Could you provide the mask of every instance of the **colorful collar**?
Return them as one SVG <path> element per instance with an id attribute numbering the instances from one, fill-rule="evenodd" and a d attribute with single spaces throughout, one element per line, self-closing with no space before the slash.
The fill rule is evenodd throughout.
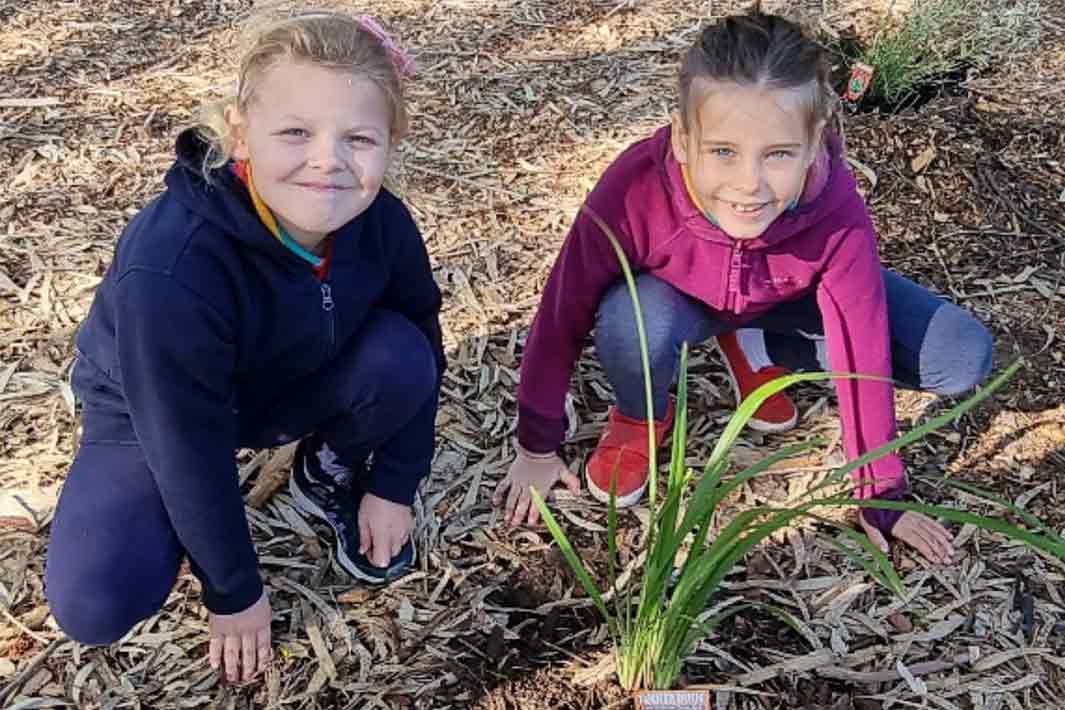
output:
<path id="1" fill-rule="evenodd" d="M 285 246 L 310 264 L 316 269 L 320 269 L 323 264 L 323 259 L 309 251 L 292 238 L 277 221 L 269 208 L 262 199 L 254 185 L 250 163 L 246 161 L 235 161 L 232 165 L 233 172 L 240 178 L 247 188 L 258 216 L 267 229 Z"/>
<path id="2" fill-rule="evenodd" d="M 687 164 L 678 162 L 686 189 L 691 202 L 695 205 L 708 221 L 716 227 L 719 227 L 719 224 L 710 211 L 703 206 L 693 187 Z"/>

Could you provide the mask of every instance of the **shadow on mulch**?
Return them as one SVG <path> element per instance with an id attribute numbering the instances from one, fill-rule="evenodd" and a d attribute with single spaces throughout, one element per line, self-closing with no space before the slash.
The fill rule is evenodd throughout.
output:
<path id="1" fill-rule="evenodd" d="M 16 61 L 3 61 L 5 72 L 12 76 L 30 76 L 44 68 L 57 87 L 82 86 L 89 82 L 119 80 L 133 77 L 151 67 L 171 61 L 160 57 L 179 58 L 179 50 L 198 38 L 229 25 L 233 18 L 222 12 L 218 3 L 205 0 L 186 0 L 180 9 L 180 15 L 163 15 L 159 12 L 131 11 L 126 14 L 128 22 L 119 28 L 100 22 L 100 7 L 84 10 L 81 16 L 84 30 L 70 39 L 56 43 L 45 52 L 22 53 Z M 0 17 L 7 23 L 18 13 L 21 18 L 29 19 L 56 13 L 52 1 L 0 7 Z M 108 64 L 93 64 L 86 70 L 85 57 L 108 56 Z M 124 43 L 124 38 L 132 35 L 138 38 L 136 43 Z"/>
<path id="2" fill-rule="evenodd" d="M 454 707 L 475 708 L 479 710 L 566 710 L 609 705 L 626 696 L 613 679 L 582 687 L 573 681 L 573 673 L 581 665 L 577 660 L 610 650 L 608 643 L 588 647 L 579 641 L 603 624 L 598 612 L 591 606 L 575 608 L 554 607 L 545 613 L 537 613 L 536 608 L 555 600 L 527 580 L 489 596 L 488 602 L 511 609 L 509 630 L 497 625 L 477 639 L 466 638 L 459 650 L 467 660 L 454 662 L 449 670 L 457 676 L 458 684 L 447 691 Z"/>

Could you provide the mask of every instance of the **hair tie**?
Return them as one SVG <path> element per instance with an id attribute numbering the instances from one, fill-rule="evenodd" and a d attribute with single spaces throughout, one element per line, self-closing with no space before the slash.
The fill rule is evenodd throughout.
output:
<path id="1" fill-rule="evenodd" d="M 389 54 L 396 69 L 403 76 L 413 76 L 416 68 L 414 59 L 409 53 L 398 45 L 395 41 L 374 18 L 368 15 L 361 15 L 357 21 L 360 27 L 376 37 Z"/>

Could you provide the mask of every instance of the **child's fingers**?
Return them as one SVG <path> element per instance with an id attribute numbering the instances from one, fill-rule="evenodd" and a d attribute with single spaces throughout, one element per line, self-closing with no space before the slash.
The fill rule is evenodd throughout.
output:
<path id="1" fill-rule="evenodd" d="M 920 522 L 920 527 L 925 538 L 929 540 L 930 544 L 935 547 L 937 551 L 941 556 L 946 554 L 948 550 L 948 537 L 945 531 L 937 524 L 930 520 L 924 520 Z"/>
<path id="2" fill-rule="evenodd" d="M 907 524 L 904 531 L 899 536 L 928 560 L 934 563 L 940 563 L 943 557 L 942 552 L 935 540 L 934 534 L 926 527 L 920 519 L 911 519 Z"/>
<path id="3" fill-rule="evenodd" d="M 870 526 L 866 528 L 866 533 L 872 543 L 879 549 L 886 554 L 889 552 L 890 548 L 886 539 L 882 532 L 874 527 Z"/>
<path id="4" fill-rule="evenodd" d="M 493 495 L 493 505 L 498 506 L 503 503 L 506 493 L 511 486 L 511 481 L 508 474 L 497 486 Z"/>
<path id="5" fill-rule="evenodd" d="M 938 521 L 930 520 L 930 523 L 940 539 L 944 541 L 953 548 L 954 536 L 952 532 Z"/>
<path id="6" fill-rule="evenodd" d="M 929 518 L 929 522 L 947 538 L 953 542 L 954 536 L 950 529 L 948 528 L 942 523 L 935 519 Z"/>
<path id="7" fill-rule="evenodd" d="M 241 637 L 241 643 L 242 655 L 241 664 L 243 673 L 242 678 L 242 682 L 248 682 L 254 677 L 258 665 L 256 657 L 257 648 L 255 634 L 253 633 L 244 633 Z"/>
<path id="8" fill-rule="evenodd" d="M 527 525 L 530 527 L 535 527 L 540 521 L 540 511 L 538 506 L 533 503 L 530 495 L 530 503 L 527 518 Z"/>
<path id="9" fill-rule="evenodd" d="M 371 548 L 373 540 L 372 531 L 371 527 L 365 517 L 360 510 L 358 517 L 359 535 L 360 541 L 359 554 L 363 555 L 367 555 Z"/>
<path id="10" fill-rule="evenodd" d="M 380 535 L 375 537 L 373 549 L 373 563 L 378 567 L 383 568 L 387 568 L 391 560 L 390 550 L 391 546 L 389 541 L 387 535 Z"/>
<path id="11" fill-rule="evenodd" d="M 952 538 L 947 530 L 931 519 L 922 520 L 922 526 L 925 536 L 936 550 L 940 561 L 945 562 L 949 562 L 953 556 L 953 551 Z"/>
<path id="12" fill-rule="evenodd" d="M 918 532 L 918 535 L 914 541 L 918 550 L 930 561 L 937 563 L 941 562 L 941 556 L 937 547 L 929 539 L 922 536 Z"/>
<path id="13" fill-rule="evenodd" d="M 520 487 L 511 482 L 507 496 L 505 511 L 505 518 L 507 522 L 513 524 L 516 509 L 519 503 L 522 491 Z"/>
<path id="14" fill-rule="evenodd" d="M 378 567 L 387 567 L 391 558 L 389 552 L 391 545 L 391 532 L 387 526 L 381 526 L 375 527 L 367 524 L 368 535 L 370 539 L 367 543 L 367 557 L 372 564 Z"/>
<path id="15" fill-rule="evenodd" d="M 209 643 L 209 660 L 211 668 L 216 670 L 220 669 L 222 658 L 224 641 L 222 637 L 211 637 Z"/>
<path id="16" fill-rule="evenodd" d="M 510 525 L 519 525 L 525 516 L 528 510 L 530 502 L 530 496 L 527 490 L 523 490 L 518 497 L 513 513 L 509 519 Z"/>
<path id="17" fill-rule="evenodd" d="M 952 550 L 951 538 L 947 530 L 927 516 L 914 514 L 915 515 L 906 515 L 903 521 L 907 526 L 908 537 L 910 542 L 914 546 L 931 561 L 937 563 L 948 562 L 952 556 Z"/>
<path id="18" fill-rule="evenodd" d="M 271 632 L 269 626 L 259 631 L 256 636 L 258 665 L 257 672 L 264 672 L 268 667 L 273 655 L 271 641 Z"/>
<path id="19" fill-rule="evenodd" d="M 224 645 L 223 654 L 225 666 L 225 672 L 227 680 L 231 682 L 236 682 L 239 677 L 240 654 L 241 646 L 239 636 L 226 635 L 224 639 Z"/>
<path id="20" fill-rule="evenodd" d="M 560 479 L 573 494 L 578 495 L 580 494 L 580 478 L 567 468 L 563 468 L 560 474 Z"/>

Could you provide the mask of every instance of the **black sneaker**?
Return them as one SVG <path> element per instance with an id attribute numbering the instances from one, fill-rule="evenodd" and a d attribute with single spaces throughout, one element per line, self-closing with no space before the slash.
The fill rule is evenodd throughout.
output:
<path id="1" fill-rule="evenodd" d="M 412 540 L 408 539 L 397 556 L 393 557 L 387 568 L 377 567 L 358 551 L 360 544 L 358 517 L 363 491 L 358 487 L 355 472 L 341 463 L 332 449 L 314 435 L 301 440 L 296 450 L 289 485 L 290 494 L 300 509 L 326 522 L 333 531 L 337 541 L 336 558 L 341 567 L 355 578 L 373 584 L 384 583 L 409 572 L 415 561 L 415 551 Z"/>

